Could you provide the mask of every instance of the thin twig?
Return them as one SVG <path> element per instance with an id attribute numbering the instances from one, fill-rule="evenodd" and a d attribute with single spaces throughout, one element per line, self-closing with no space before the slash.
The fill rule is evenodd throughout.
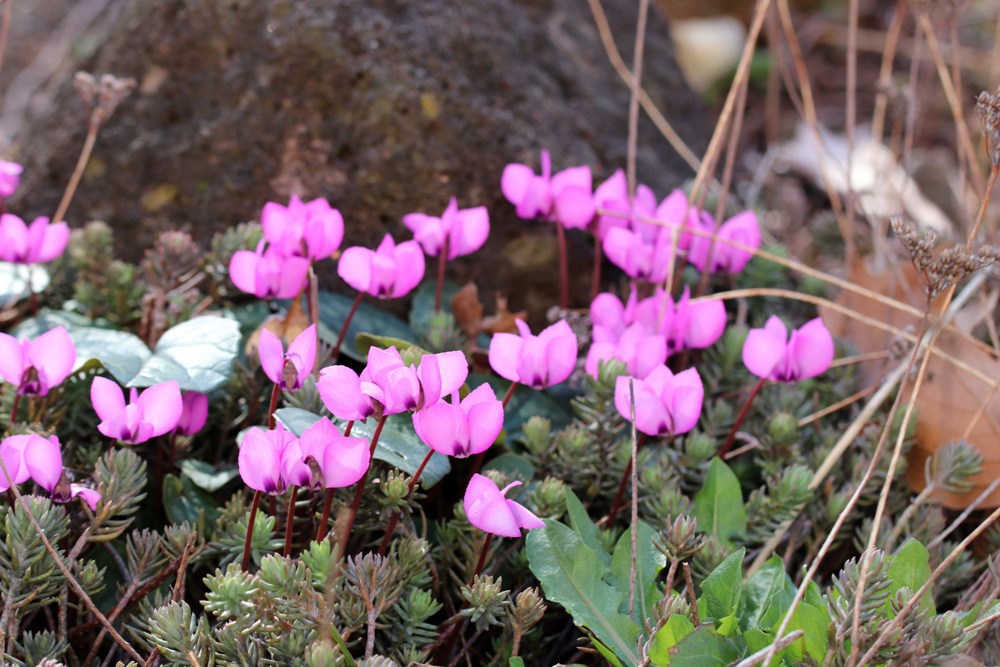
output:
<path id="1" fill-rule="evenodd" d="M 736 664 L 735 667 L 750 667 L 764 662 L 767 658 L 770 647 L 766 647 L 760 650 Z M 781 650 L 799 638 L 804 634 L 802 630 L 795 630 L 782 638 L 781 640 L 775 643 L 776 650 Z"/>
<path id="2" fill-rule="evenodd" d="M 994 492 L 1000 485 L 1000 477 L 998 477 L 981 492 L 952 522 L 944 531 L 939 534 L 927 545 L 927 549 L 929 550 L 941 544 L 943 540 L 962 524 L 972 512 L 976 510 L 982 502 Z"/>

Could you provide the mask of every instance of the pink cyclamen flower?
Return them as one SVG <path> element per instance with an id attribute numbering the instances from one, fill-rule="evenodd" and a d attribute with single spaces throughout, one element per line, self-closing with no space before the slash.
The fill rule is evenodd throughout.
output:
<path id="1" fill-rule="evenodd" d="M 20 164 L 9 161 L 0 161 L 0 198 L 5 199 L 13 195 L 20 183 L 20 177 L 23 172 L 23 168 Z"/>
<path id="2" fill-rule="evenodd" d="M 384 349 L 373 347 L 369 351 L 366 368 L 359 375 L 346 366 L 338 365 L 322 369 L 317 386 L 322 400 L 333 415 L 346 420 L 363 420 L 372 415 L 384 416 L 427 407 L 456 391 L 464 384 L 468 374 L 468 362 L 463 352 L 457 351 L 423 355 L 416 366 L 405 365 L 396 347 Z"/>
<path id="3" fill-rule="evenodd" d="M 506 537 L 517 538 L 521 536 L 521 529 L 541 528 L 545 526 L 544 522 L 527 509 L 515 501 L 505 498 L 505 494 L 512 488 L 521 485 L 520 481 L 513 481 L 501 490 L 489 477 L 474 473 L 469 483 L 463 502 L 465 513 L 470 523 L 484 532 Z"/>
<path id="4" fill-rule="evenodd" d="M 617 227 L 608 230 L 603 240 L 603 250 L 609 260 L 634 279 L 647 282 L 664 282 L 671 265 L 671 256 L 676 250 L 668 227 L 660 227 L 653 238 L 648 239 L 644 232 Z"/>
<path id="5" fill-rule="evenodd" d="M 276 429 L 266 430 L 256 427 L 247 430 L 241 442 L 238 457 L 238 466 L 240 474 L 245 484 L 256 491 L 279 495 L 285 492 L 290 485 L 298 486 L 310 484 L 311 472 L 305 463 L 298 440 L 279 423 Z"/>
<path id="6" fill-rule="evenodd" d="M 645 184 L 637 184 L 634 198 L 630 196 L 625 172 L 620 169 L 595 189 L 593 198 L 596 207 L 606 212 L 599 215 L 595 229 L 596 236 L 603 240 L 611 229 L 618 228 L 633 230 L 642 230 L 641 236 L 647 240 L 654 236 L 648 233 L 650 225 L 639 220 L 640 217 L 656 218 L 657 208 L 656 194 Z"/>
<path id="7" fill-rule="evenodd" d="M 592 220 L 595 211 L 590 168 L 585 166 L 569 168 L 551 175 L 551 159 L 548 150 L 541 150 L 541 174 L 537 175 L 531 167 L 525 164 L 511 163 L 506 166 L 501 177 L 501 189 L 505 197 L 515 206 L 518 217 L 525 219 L 541 218 L 557 222 L 567 228 L 583 228 Z"/>
<path id="8" fill-rule="evenodd" d="M 279 338 L 266 328 L 261 329 L 258 348 L 261 366 L 268 378 L 283 390 L 294 392 L 301 388 L 304 379 L 312 373 L 315 363 L 317 340 L 315 323 L 302 331 L 289 346 L 286 353 Z"/>
<path id="9" fill-rule="evenodd" d="M 184 435 L 193 435 L 200 431 L 206 424 L 208 415 L 208 395 L 192 391 L 183 391 L 182 396 L 182 413 L 176 428 L 177 433 Z"/>
<path id="10" fill-rule="evenodd" d="M 421 246 L 427 255 L 437 257 L 440 253 L 447 237 L 448 251 L 447 259 L 451 260 L 471 253 L 482 247 L 488 237 L 490 228 L 487 210 L 482 206 L 466 209 L 458 209 L 457 200 L 453 197 L 440 217 L 435 217 L 420 213 L 407 214 L 402 219 L 405 226 L 414 233 L 414 238 Z"/>
<path id="11" fill-rule="evenodd" d="M 76 351 L 75 346 L 66 329 L 60 326 L 52 329 L 32 340 L 27 339 L 19 341 L 8 334 L 0 333 L 0 376 L 9 383 L 15 386 L 19 394 L 42 396 L 46 395 L 50 389 L 58 385 L 70 375 L 76 362 Z"/>
<path id="12" fill-rule="evenodd" d="M 277 247 L 264 248 L 266 240 L 262 239 L 258 245 L 256 251 L 242 250 L 235 252 L 229 264 L 229 275 L 234 285 L 241 290 L 263 299 L 282 299 L 296 297 L 305 286 L 310 263 L 309 258 L 283 255 Z"/>
<path id="13" fill-rule="evenodd" d="M 424 443 L 437 452 L 457 458 L 463 458 L 485 451 L 493 444 L 503 427 L 504 415 L 503 405 L 488 384 L 483 384 L 459 402 L 457 393 L 452 395 L 452 402 L 441 401 L 414 413 L 413 422 L 416 433 Z"/>
<path id="14" fill-rule="evenodd" d="M 753 211 L 744 211 L 723 223 L 715 233 L 721 238 L 712 247 L 712 239 L 704 237 L 696 237 L 691 240 L 688 258 L 701 272 L 738 274 L 743 270 L 753 255 L 749 250 L 732 246 L 723 241 L 728 240 L 733 241 L 757 250 L 761 244 L 761 231 L 756 215 Z M 714 223 L 710 217 L 706 217 L 700 226 L 706 231 L 714 231 Z M 709 265 L 709 249 L 711 249 L 711 265 Z"/>
<path id="15" fill-rule="evenodd" d="M 296 256 L 305 257 L 312 261 L 328 258 L 339 248 L 344 236 L 344 224 L 342 214 L 336 209 L 332 208 L 325 199 L 319 198 L 305 203 L 297 196 L 293 195 L 287 207 L 275 202 L 269 202 L 264 205 L 261 216 L 261 223 L 265 237 L 272 248 L 287 257 Z"/>
<path id="16" fill-rule="evenodd" d="M 345 437 L 329 419 L 324 417 L 304 431 L 298 440 L 303 463 L 311 458 L 316 462 L 323 476 L 322 484 L 323 488 L 342 488 L 356 483 L 364 476 L 370 465 L 370 456 L 369 443 L 366 438 Z"/>
<path id="17" fill-rule="evenodd" d="M 97 429 L 106 436 L 127 444 L 139 444 L 152 438 L 175 430 L 183 411 L 183 401 L 178 383 L 174 380 L 153 385 L 140 393 L 135 387 L 131 388 L 129 401 L 127 405 L 122 390 L 117 383 L 102 377 L 95 377 L 91 387 L 91 401 L 101 421 Z"/>
<path id="18" fill-rule="evenodd" d="M 92 489 L 79 485 L 69 483 L 64 471 L 59 440 L 54 434 L 47 439 L 35 434 L 13 435 L 0 442 L 0 455 L 15 485 L 32 479 L 41 487 L 49 491 L 54 501 L 64 503 L 75 497 L 81 497 L 94 511 L 100 498 L 100 494 Z M 6 491 L 10 486 L 6 476 L 0 473 L 0 491 Z"/>
<path id="19" fill-rule="evenodd" d="M 654 369 L 664 363 L 668 355 L 666 338 L 662 335 L 649 331 L 642 323 L 636 323 L 627 327 L 616 340 L 594 341 L 589 349 L 585 364 L 585 371 L 595 379 L 599 376 L 600 364 L 613 358 L 625 362 L 627 374 L 640 379 L 644 378 Z"/>
<path id="20" fill-rule="evenodd" d="M 636 321 L 641 322 L 649 331 L 657 331 L 666 337 L 668 357 L 684 349 L 703 349 L 711 346 L 720 338 L 725 329 L 727 318 L 724 303 L 719 300 L 702 301 L 690 303 L 690 289 L 686 285 L 680 299 L 675 303 L 672 297 L 661 288 L 657 288 L 653 296 L 649 297 L 638 304 L 636 308 Z"/>
<path id="21" fill-rule="evenodd" d="M 700 416 L 703 402 L 704 390 L 700 376 L 694 367 L 674 375 L 667 366 L 659 366 L 644 379 L 633 379 L 635 410 L 635 426 L 640 432 L 654 436 L 667 434 L 674 435 L 686 433 L 696 426 Z M 631 421 L 631 408 L 629 378 L 624 376 L 617 379 L 615 390 L 615 404 L 619 412 L 626 420 Z"/>
<path id="22" fill-rule="evenodd" d="M 575 368 L 578 352 L 578 339 L 564 319 L 544 329 L 538 336 L 532 335 L 528 326 L 523 320 L 517 319 L 516 324 L 520 335 L 505 333 L 494 334 L 489 351 L 489 362 L 494 371 L 505 379 L 538 389 L 546 388 L 565 381 Z"/>
<path id="23" fill-rule="evenodd" d="M 29 226 L 17 215 L 5 213 L 0 216 L 0 260 L 14 263 L 29 264 L 49 262 L 59 257 L 65 249 L 69 239 L 69 229 L 65 221 L 51 224 L 48 217 L 37 217 Z"/>
<path id="24" fill-rule="evenodd" d="M 338 263 L 338 273 L 345 282 L 357 291 L 379 298 L 396 298 L 404 296 L 417 286 L 423 278 L 425 270 L 424 253 L 417 241 L 405 241 L 396 245 L 391 236 L 387 234 L 376 250 L 356 246 L 348 248 L 344 251 Z"/>
<path id="25" fill-rule="evenodd" d="M 742 352 L 744 364 L 751 373 L 761 378 L 781 382 L 790 383 L 820 375 L 830 367 L 834 356 L 834 345 L 832 336 L 819 317 L 790 332 L 780 318 L 772 315 L 762 328 L 749 330 Z"/>

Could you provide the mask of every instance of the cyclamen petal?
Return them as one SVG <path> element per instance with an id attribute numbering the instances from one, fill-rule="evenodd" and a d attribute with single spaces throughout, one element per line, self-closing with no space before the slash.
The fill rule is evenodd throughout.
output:
<path id="1" fill-rule="evenodd" d="M 6 470 L 6 474 L 0 469 L 0 491 L 5 491 L 10 487 L 12 481 L 14 485 L 23 483 L 30 478 L 30 472 L 25 461 L 24 453 L 30 442 L 32 437 L 39 437 L 28 434 L 9 436 L 0 443 L 0 457 Z"/>
<path id="2" fill-rule="evenodd" d="M 182 396 L 182 414 L 176 428 L 177 433 L 184 435 L 193 435 L 200 431 L 206 424 L 208 415 L 208 395 L 192 391 L 183 391 Z"/>
<path id="3" fill-rule="evenodd" d="M 482 475 L 474 474 L 468 485 L 463 501 L 463 506 L 467 517 L 471 524 L 483 531 L 501 536 L 516 538 L 521 536 L 521 529 L 530 529 L 544 527 L 544 522 L 528 510 L 514 501 L 505 498 L 504 494 L 512 487 L 522 483 L 514 482 L 501 491 L 492 480 Z"/>
<path id="4" fill-rule="evenodd" d="M 63 463 L 58 439 L 54 435 L 47 439 L 36 435 L 31 435 L 23 452 L 25 464 L 32 478 L 40 486 L 48 491 L 52 492 L 59 480 L 63 472 Z"/>
<path id="5" fill-rule="evenodd" d="M 116 383 L 101 377 L 95 377 L 91 387 L 91 398 L 96 412 L 102 420 L 97 429 L 103 434 L 127 444 L 139 444 L 149 439 L 175 430 L 183 411 L 183 402 L 178 384 L 175 380 L 154 385 L 139 393 L 133 388 L 131 392 L 132 397 L 129 403 L 125 404 L 124 395 Z"/>
<path id="6" fill-rule="evenodd" d="M 258 348 L 261 366 L 268 378 L 282 389 L 293 392 L 300 389 L 306 377 L 312 373 L 315 363 L 317 339 L 316 334 L 316 325 L 310 325 L 298 335 L 290 345 L 286 354 L 279 338 L 267 329 L 261 329 Z"/>
<path id="7" fill-rule="evenodd" d="M 632 378 L 635 401 L 635 423 L 637 430 L 650 435 L 677 435 L 688 432 L 696 426 L 702 409 L 704 390 L 700 376 L 694 367 L 676 375 L 665 366 L 658 366 L 643 380 Z M 617 379 L 615 390 L 615 404 L 619 412 L 626 420 L 631 421 L 632 403 L 629 390 L 629 378 L 624 376 Z"/>
<path id="8" fill-rule="evenodd" d="M 425 268 L 423 251 L 415 241 L 406 241 L 396 246 L 390 235 L 386 235 L 375 251 L 360 247 L 352 247 L 345 250 L 338 263 L 338 274 L 352 287 L 358 291 L 380 298 L 397 298 L 403 296 L 413 289 L 423 279 Z"/>
<path id="9" fill-rule="evenodd" d="M 537 175 L 530 166 L 512 162 L 506 166 L 501 179 L 501 189 L 505 197 L 515 206 L 518 217 L 525 219 L 541 218 L 550 220 L 569 228 L 583 228 L 592 220 L 595 209 L 590 168 L 585 166 L 573 167 L 551 175 L 551 161 L 548 151 L 543 150 L 541 156 L 541 173 Z"/>
<path id="10" fill-rule="evenodd" d="M 771 315 L 764 328 L 750 329 L 744 344 L 742 352 L 744 364 L 751 373 L 759 377 L 773 381 L 790 383 L 820 375 L 830 367 L 834 354 L 834 343 L 831 335 L 820 318 L 815 318 L 789 334 L 779 318 Z"/>
<path id="11" fill-rule="evenodd" d="M 62 221 L 51 225 L 47 217 L 38 217 L 28 226 L 20 217 L 5 212 L 0 217 L 0 260 L 23 264 L 30 264 L 52 261 L 62 254 L 68 242 L 69 236 L 68 226 Z"/>
<path id="12" fill-rule="evenodd" d="M 535 337 L 522 320 L 516 320 L 521 336 L 501 333 L 494 334 L 490 347 L 489 358 L 491 366 L 501 377 L 540 389 L 564 382 L 575 368 L 578 352 L 578 341 L 568 324 L 562 320 L 544 330 Z"/>
<path id="13" fill-rule="evenodd" d="M 363 420 L 374 414 L 374 407 L 369 397 L 362 392 L 362 383 L 360 377 L 349 368 L 339 365 L 321 369 L 320 378 L 317 382 L 317 387 L 324 404 L 331 413 L 340 419 L 349 420 Z"/>
<path id="14" fill-rule="evenodd" d="M 235 252 L 229 264 L 229 276 L 236 287 L 243 291 L 263 299 L 290 298 L 298 295 L 305 286 L 310 263 L 308 258 L 282 255 L 276 246 L 264 249 L 265 243 L 262 239 L 255 252 L 244 250 Z"/>
<path id="15" fill-rule="evenodd" d="M 0 333 L 0 376 L 16 387 L 18 394 L 44 396 L 52 388 L 63 382 L 71 373 L 76 361 L 76 353 L 75 346 L 66 329 L 60 326 L 50 330 L 33 339 L 19 341 L 8 335 Z"/>
<path id="16" fill-rule="evenodd" d="M 0 198 L 7 198 L 13 195 L 20 183 L 20 177 L 23 172 L 23 168 L 20 164 L 9 161 L 0 161 Z"/>
<path id="17" fill-rule="evenodd" d="M 281 462 L 284 449 L 284 443 L 279 435 L 270 435 L 276 433 L 257 428 L 251 428 L 246 432 L 240 445 L 238 457 L 238 466 L 241 477 L 246 485 L 255 490 L 271 494 L 282 494 L 285 489 L 281 477 Z"/>
<path id="18" fill-rule="evenodd" d="M 457 202 L 453 197 L 441 217 L 434 217 L 419 213 L 409 214 L 403 217 L 403 222 L 414 234 L 414 240 L 418 242 L 428 256 L 436 256 L 440 254 L 444 240 L 448 238 L 448 260 L 469 254 L 480 248 L 485 242 L 489 233 L 489 223 L 487 211 L 483 206 L 469 209 L 458 209 Z"/>

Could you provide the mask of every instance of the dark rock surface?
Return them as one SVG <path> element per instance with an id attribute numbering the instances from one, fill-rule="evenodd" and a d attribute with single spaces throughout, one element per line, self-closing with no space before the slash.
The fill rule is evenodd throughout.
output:
<path id="1" fill-rule="evenodd" d="M 556 168 L 590 163 L 600 179 L 624 164 L 628 92 L 608 62 L 587 4 L 582 0 L 380 0 L 375 2 L 259 0 L 113 0 L 108 11 L 118 12 L 102 43 L 78 68 L 136 78 L 141 84 L 101 132 L 92 162 L 67 217 L 73 226 L 98 217 L 113 225 L 124 257 L 136 261 L 158 232 L 171 227 L 186 229 L 205 245 L 216 231 L 257 216 L 265 200 L 286 201 L 290 194 L 326 197 L 345 214 L 348 244 L 374 244 L 387 230 L 400 239 L 407 234 L 399 217 L 416 210 L 439 215 L 452 195 L 464 206 L 487 205 L 495 230 L 485 248 L 449 269 L 453 279 L 475 278 L 486 297 L 499 288 L 511 295 L 511 306 L 539 312 L 554 301 L 558 280 L 553 229 L 546 224 L 518 221 L 498 190 L 503 165 L 512 160 L 537 165 L 539 148 L 549 148 Z M 51 215 L 70 174 L 84 136 L 83 116 L 70 84 L 72 68 L 49 110 L 27 120 L 15 142 L 27 172 L 14 211 Z M 650 22 L 644 82 L 661 109 L 697 151 L 707 137 L 709 119 L 675 67 L 664 19 L 654 9 Z M 662 195 L 692 174 L 645 119 L 641 123 L 639 175 Z M 638 2 L 609 0 L 605 4 L 622 54 L 629 62 Z M 571 233 L 570 249 L 577 280 L 572 305 L 587 304 L 591 243 L 581 234 Z M 340 289 L 332 261 L 320 264 L 323 287 Z"/>

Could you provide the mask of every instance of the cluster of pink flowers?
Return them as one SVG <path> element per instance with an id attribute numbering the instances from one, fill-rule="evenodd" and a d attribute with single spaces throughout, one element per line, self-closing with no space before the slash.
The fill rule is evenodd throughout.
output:
<path id="1" fill-rule="evenodd" d="M 66 248 L 69 238 L 69 229 L 66 223 L 60 220 L 51 225 L 49 217 L 38 216 L 28 225 L 21 217 L 4 211 L 0 216 L 0 261 L 22 264 L 46 263 L 58 258 Z M 20 178 L 24 168 L 19 164 L 7 161 L 0 161 L 0 203 L 12 196 L 20 184 Z"/>

